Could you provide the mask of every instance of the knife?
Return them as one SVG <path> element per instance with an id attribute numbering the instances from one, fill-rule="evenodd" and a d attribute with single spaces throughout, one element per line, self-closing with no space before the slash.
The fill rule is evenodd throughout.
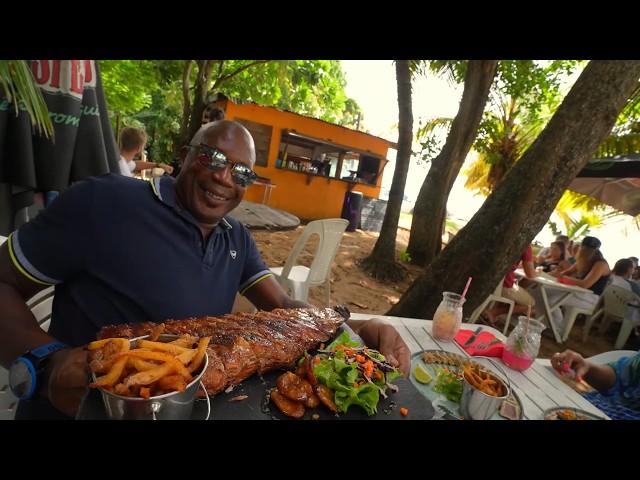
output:
<path id="1" fill-rule="evenodd" d="M 478 327 L 474 332 L 470 338 L 464 343 L 463 347 L 467 347 L 467 346 L 471 345 L 478 335 L 482 330 L 482 327 Z"/>

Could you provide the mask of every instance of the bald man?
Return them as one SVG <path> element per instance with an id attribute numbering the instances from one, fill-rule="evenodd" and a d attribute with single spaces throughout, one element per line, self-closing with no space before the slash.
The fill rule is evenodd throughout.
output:
<path id="1" fill-rule="evenodd" d="M 22 356 L 45 351 L 46 366 L 35 378 L 36 388 L 20 402 L 17 418 L 67 418 L 75 413 L 88 383 L 85 345 L 94 339 L 101 327 L 108 325 L 227 314 L 231 311 L 236 294 L 241 293 L 260 309 L 310 307 L 306 303 L 290 299 L 262 260 L 253 239 L 245 227 L 227 215 L 242 199 L 246 190 L 254 181 L 255 146 L 250 133 L 237 122 L 223 120 L 204 125 L 193 138 L 181 172 L 176 179 L 166 176 L 147 182 L 112 174 L 88 179 L 71 187 L 35 219 L 14 232 L 0 249 L 0 362 L 7 368 Z M 393 327 L 385 323 L 372 321 L 348 323 L 371 347 L 377 348 L 407 373 L 410 365 L 409 350 Z M 25 302 L 34 294 L 50 285 L 57 286 L 49 332 L 42 331 Z"/>

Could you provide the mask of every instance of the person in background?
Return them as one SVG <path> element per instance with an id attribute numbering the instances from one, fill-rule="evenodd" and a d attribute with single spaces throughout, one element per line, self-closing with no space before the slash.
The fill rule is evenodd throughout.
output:
<path id="1" fill-rule="evenodd" d="M 204 124 L 215 121 L 224 120 L 225 118 L 225 114 L 224 110 L 216 106 L 216 102 L 210 102 L 205 108 L 203 113 L 202 124 Z"/>
<path id="2" fill-rule="evenodd" d="M 561 353 L 555 353 L 551 358 L 551 366 L 563 375 L 567 375 L 573 372 L 577 381 L 584 379 L 588 384 L 595 388 L 597 392 L 587 393 L 583 396 L 613 420 L 640 419 L 640 352 L 630 356 L 623 357 L 616 361 L 603 365 L 598 365 L 588 361 L 579 354 L 571 350 L 566 350 Z"/>
<path id="3" fill-rule="evenodd" d="M 552 244 L 556 242 L 561 242 L 565 246 L 562 260 L 567 260 L 569 256 L 569 249 L 571 241 L 570 241 L 568 236 L 564 235 L 558 235 L 555 240 Z M 551 245 L 542 249 L 535 258 L 535 262 L 538 266 L 544 262 L 545 258 L 549 256 L 552 248 Z"/>
<path id="4" fill-rule="evenodd" d="M 632 259 L 619 259 L 614 266 L 611 277 L 611 284 L 632 292 L 640 296 L 640 286 L 638 283 L 631 281 L 631 276 L 635 269 Z"/>
<path id="5" fill-rule="evenodd" d="M 601 244 L 600 240 L 595 237 L 587 236 L 581 242 L 576 258 L 576 263 L 567 269 L 563 270 L 554 270 L 551 275 L 561 278 L 565 276 L 570 276 L 571 284 L 576 285 L 592 291 L 575 293 L 559 307 L 564 311 L 570 307 L 590 308 L 594 307 L 608 282 L 611 271 L 599 248 Z M 559 308 L 552 312 L 552 319 L 557 330 L 564 331 L 567 319 L 561 312 Z M 553 305 L 562 297 L 566 295 L 565 291 L 555 289 L 547 292 L 548 302 Z M 533 294 L 537 301 L 542 301 L 540 289 L 536 289 Z"/>
<path id="6" fill-rule="evenodd" d="M 147 136 L 144 130 L 133 127 L 126 127 L 121 131 L 119 143 L 120 155 L 119 165 L 121 174 L 125 176 L 132 177 L 134 173 L 139 172 L 144 169 L 157 168 L 161 168 L 167 173 L 171 174 L 173 167 L 162 163 L 148 162 L 144 160 L 133 160 L 138 156 L 144 156 L 144 149 L 146 145 Z"/>
<path id="7" fill-rule="evenodd" d="M 531 308 L 531 316 L 535 316 L 535 306 L 536 302 L 526 289 L 519 286 L 516 281 L 515 271 L 522 261 L 522 265 L 526 278 L 530 279 L 536 277 L 536 273 L 533 261 L 534 259 L 531 245 L 529 244 L 516 263 L 513 264 L 505 275 L 502 287 L 502 296 L 512 300 L 515 302 L 513 314 L 527 314 Z M 484 323 L 494 327 L 497 326 L 497 316 L 508 313 L 508 308 L 506 304 L 496 302 L 492 308 L 484 311 L 481 315 L 481 319 Z"/>
<path id="8" fill-rule="evenodd" d="M 564 242 L 556 241 L 551 243 L 549 251 L 549 254 L 544 257 L 538 256 L 537 259 L 538 266 L 541 266 L 544 272 L 549 272 L 558 268 L 563 270 L 569 268 L 571 265 L 566 260 L 566 248 Z"/>

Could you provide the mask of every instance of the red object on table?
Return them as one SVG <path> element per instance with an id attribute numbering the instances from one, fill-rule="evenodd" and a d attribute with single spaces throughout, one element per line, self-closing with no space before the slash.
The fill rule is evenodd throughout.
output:
<path id="1" fill-rule="evenodd" d="M 461 329 L 455 337 L 454 339 L 469 355 L 474 356 L 502 357 L 502 353 L 504 349 L 504 343 L 496 338 L 492 333 L 484 331 L 481 332 L 476 336 L 471 344 L 464 346 L 474 333 L 472 330 Z M 479 346 L 483 346 L 487 346 L 483 348 L 478 348 Z"/>
<path id="2" fill-rule="evenodd" d="M 559 277 L 558 280 L 558 282 L 563 284 L 570 285 L 576 285 L 576 283 L 571 278 L 567 277 Z"/>

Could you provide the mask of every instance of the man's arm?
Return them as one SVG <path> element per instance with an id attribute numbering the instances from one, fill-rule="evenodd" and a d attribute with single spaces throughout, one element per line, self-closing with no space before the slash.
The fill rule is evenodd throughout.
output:
<path id="1" fill-rule="evenodd" d="M 554 354 L 551 358 L 551 364 L 557 371 L 562 372 L 572 368 L 575 372 L 577 381 L 582 378 L 589 384 L 601 392 L 605 392 L 613 387 L 616 383 L 616 372 L 611 366 L 605 365 L 597 365 L 587 361 L 579 354 L 571 350 L 567 350 L 563 352 Z"/>
<path id="2" fill-rule="evenodd" d="M 170 166 L 163 163 L 150 162 L 144 161 L 135 161 L 135 167 L 134 172 L 138 173 L 145 169 L 160 168 L 164 169 L 167 173 L 171 174 L 174 168 Z"/>
<path id="3" fill-rule="evenodd" d="M 523 261 L 522 263 L 524 272 L 527 278 L 531 279 L 536 277 L 537 275 L 534 265 L 532 261 Z"/>
<path id="4" fill-rule="evenodd" d="M 38 324 L 35 317 L 27 306 L 26 301 L 38 292 L 44 289 L 47 285 L 34 282 L 19 272 L 10 259 L 8 240 L 0 248 L 0 363 L 6 368 L 19 356 L 32 349 L 55 340 L 52 336 L 42 330 Z"/>
<path id="5" fill-rule="evenodd" d="M 578 265 L 574 264 L 568 268 L 564 270 L 556 269 L 549 273 L 553 276 L 560 277 L 558 276 L 568 275 L 576 271 L 577 266 Z"/>

